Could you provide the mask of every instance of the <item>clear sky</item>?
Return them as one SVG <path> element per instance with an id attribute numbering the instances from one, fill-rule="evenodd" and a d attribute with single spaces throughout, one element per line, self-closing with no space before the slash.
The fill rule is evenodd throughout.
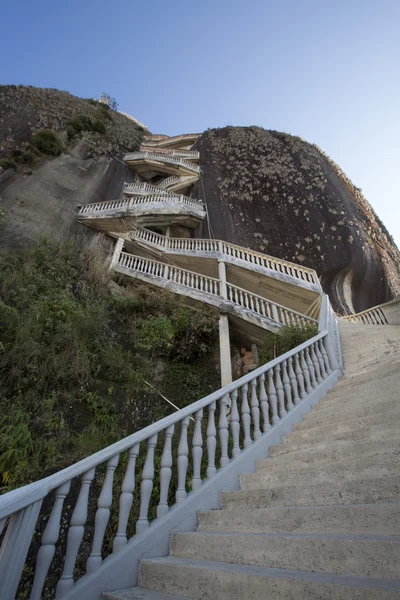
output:
<path id="1" fill-rule="evenodd" d="M 400 118 L 400 0 L 146 0 L 66 0 L 15 0 L 2 6 L 0 47 L 1 53 L 0 82 L 58 88 L 82 97 L 98 97 L 103 90 L 117 98 L 120 110 L 132 114 L 155 133 L 201 132 L 208 128 L 229 125 L 257 125 L 294 134 L 317 144 L 336 161 L 364 193 L 400 246 L 400 197 L 399 170 Z"/>

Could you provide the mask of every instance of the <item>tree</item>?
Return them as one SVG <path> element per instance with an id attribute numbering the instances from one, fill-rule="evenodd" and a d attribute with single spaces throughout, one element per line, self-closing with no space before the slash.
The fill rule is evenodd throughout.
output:
<path id="1" fill-rule="evenodd" d="M 118 103 L 115 98 L 111 97 L 108 93 L 102 92 L 100 96 L 100 97 L 99 101 L 107 105 L 110 109 L 115 110 L 119 109 L 118 108 Z"/>

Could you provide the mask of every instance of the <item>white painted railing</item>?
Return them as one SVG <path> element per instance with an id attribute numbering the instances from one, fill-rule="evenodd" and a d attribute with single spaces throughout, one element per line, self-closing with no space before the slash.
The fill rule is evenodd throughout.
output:
<path id="1" fill-rule="evenodd" d="M 249 310 L 270 319 L 283 325 L 288 325 L 301 326 L 312 323 L 317 323 L 318 321 L 279 304 L 270 301 L 260 296 L 237 286 L 227 283 L 228 300 Z"/>
<path id="2" fill-rule="evenodd" d="M 229 256 L 235 259 L 246 262 L 250 265 L 256 265 L 294 277 L 300 280 L 315 284 L 320 288 L 318 277 L 314 270 L 248 249 L 223 241 L 219 240 L 188 238 L 167 238 L 161 235 L 156 238 L 149 238 L 146 233 L 147 230 L 143 228 L 135 228 L 131 235 L 132 239 L 143 240 L 152 245 L 167 252 L 180 251 L 207 253 L 214 253 L 218 252 L 222 256 Z"/>
<path id="3" fill-rule="evenodd" d="M 191 289 L 213 296 L 220 296 L 221 292 L 219 279 L 204 276 L 197 273 L 131 254 L 122 251 L 116 261 L 116 267 L 121 267 L 130 271 L 134 277 L 136 273 L 146 274 L 179 284 Z M 231 284 L 227 283 L 228 300 L 235 305 L 251 311 L 257 315 L 266 317 L 280 325 L 303 325 L 307 323 L 317 323 L 316 320 L 276 303 Z M 155 239 L 160 234 L 153 234 Z"/>
<path id="4" fill-rule="evenodd" d="M 356 314 L 343 317 L 346 320 L 352 322 L 358 322 L 366 324 L 379 325 L 384 325 L 388 324 L 386 317 L 381 307 L 380 306 L 376 307 L 371 308 Z"/>
<path id="5" fill-rule="evenodd" d="M 183 149 L 177 150 L 172 150 L 165 148 L 159 147 L 161 148 L 157 148 L 157 154 L 161 154 L 164 156 L 171 156 L 175 158 L 180 158 L 199 159 L 199 152 L 197 151 Z M 143 144 L 140 148 L 140 152 L 147 152 L 154 153 L 153 147 Z"/>
<path id="6" fill-rule="evenodd" d="M 100 202 L 88 204 L 81 207 L 78 212 L 79 215 L 88 215 L 92 213 L 98 214 L 107 213 L 111 213 L 116 210 L 121 209 L 127 210 L 135 206 L 147 204 L 154 204 L 173 205 L 181 207 L 189 207 L 204 215 L 204 207 L 202 203 L 184 196 L 162 195 L 158 196 L 144 195 L 110 201 Z"/>
<path id="7" fill-rule="evenodd" d="M 197 173 L 200 171 L 200 167 L 194 164 L 189 161 L 182 158 L 175 158 L 174 156 L 155 153 L 156 152 L 133 152 L 135 153 L 130 153 L 124 156 L 124 160 L 125 162 L 143 159 L 144 158 L 160 162 L 168 163 L 172 163 L 183 166 Z"/>
<path id="8" fill-rule="evenodd" d="M 0 549 L 1 600 L 14 600 L 33 535 L 35 539 L 32 549 L 37 554 L 30 600 L 40 600 L 47 585 L 47 579 L 56 551 L 61 553 L 62 574 L 56 582 L 56 598 L 61 598 L 84 583 L 85 576 L 76 582 L 75 566 L 81 551 L 90 548 L 86 563 L 86 576 L 100 574 L 100 586 L 104 584 L 101 573 L 106 564 L 105 531 L 112 532 L 111 554 L 116 555 L 125 549 L 130 537 L 128 526 L 134 525 L 133 536 L 141 534 L 147 544 L 151 519 L 149 507 L 156 507 L 155 523 L 166 518 L 172 505 L 182 505 L 182 515 L 186 513 L 185 502 L 191 501 L 206 482 L 212 478 L 214 487 L 227 466 L 231 465 L 286 419 L 290 422 L 292 412 L 322 386 L 325 391 L 324 382 L 336 375 L 338 364 L 329 339 L 337 334 L 334 323 L 328 319 L 327 298 L 324 296 L 323 319 L 332 331 L 325 329 L 310 340 L 214 393 L 73 465 L 49 477 L 4 495 L 0 499 L 0 523 L 5 530 Z M 35 534 L 40 510 L 44 499 L 48 516 L 45 528 Z M 98 500 L 95 518 L 88 527 L 89 498 Z M 69 494 L 72 486 L 79 486 L 79 493 Z M 134 500 L 139 499 L 140 508 L 136 511 Z M 144 457 L 139 469 L 137 458 Z M 67 510 L 73 510 L 69 521 Z M 111 508 L 115 517 L 110 522 Z"/>
<path id="9" fill-rule="evenodd" d="M 170 195 L 171 193 L 163 189 L 158 186 L 142 182 L 128 182 L 130 183 L 125 182 L 124 185 L 123 193 L 127 195 L 141 194 L 146 193 L 144 194 L 159 195 L 161 194 L 166 195 Z"/>
<path id="10" fill-rule="evenodd" d="M 220 296 L 219 280 L 217 279 L 205 276 L 160 262 L 133 255 L 125 252 L 121 252 L 116 265 L 126 269 L 131 270 L 133 275 L 137 272 L 165 279 L 197 291 L 214 296 Z"/>
<path id="11" fill-rule="evenodd" d="M 165 179 L 159 183 L 157 187 L 167 190 L 167 188 L 171 187 L 176 184 L 182 181 L 184 179 L 183 178 L 176 176 L 172 176 Z"/>

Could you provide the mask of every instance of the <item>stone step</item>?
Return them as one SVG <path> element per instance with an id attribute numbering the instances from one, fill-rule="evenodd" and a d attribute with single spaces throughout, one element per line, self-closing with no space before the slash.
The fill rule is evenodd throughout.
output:
<path id="1" fill-rule="evenodd" d="M 140 582 L 141 586 L 169 593 L 186 596 L 195 600 L 250 600 L 261 599 L 288 600 L 400 600 L 400 581 L 306 572 L 245 565 L 240 565 L 169 557 L 165 558 L 141 560 L 140 569 Z"/>
<path id="2" fill-rule="evenodd" d="M 399 426 L 397 422 L 391 421 L 383 426 L 379 423 L 368 427 L 358 421 L 351 421 L 338 427 L 336 431 L 330 429 L 330 426 L 321 428 L 319 432 L 315 429 L 310 429 L 303 431 L 295 431 L 283 437 L 283 443 L 277 446 L 270 447 L 269 452 L 271 457 L 279 456 L 300 451 L 313 449 L 318 450 L 330 447 L 340 448 L 347 444 L 361 442 L 368 438 L 371 443 L 383 440 L 389 441 L 390 440 L 397 441 L 399 438 Z"/>
<path id="3" fill-rule="evenodd" d="M 172 595 L 170 594 L 161 593 L 155 590 L 148 589 L 136 587 L 133 588 L 111 592 L 104 592 L 101 596 L 101 600 L 189 600 L 188 597 Z"/>
<path id="4" fill-rule="evenodd" d="M 308 420 L 312 413 L 308 413 L 301 422 L 294 426 L 292 434 L 297 433 L 303 433 L 307 432 L 311 439 L 319 439 L 318 436 L 329 438 L 331 432 L 342 431 L 351 427 L 355 429 L 363 427 L 367 430 L 372 426 L 382 426 L 383 430 L 388 427 L 393 427 L 393 423 L 398 423 L 400 416 L 400 410 L 396 408 L 395 410 L 377 414 L 370 414 L 362 417 L 356 416 L 340 419 L 334 422 L 325 420 L 320 421 Z"/>
<path id="5" fill-rule="evenodd" d="M 400 403 L 399 399 L 394 399 L 382 405 L 378 402 L 374 403 L 352 405 L 351 403 L 345 405 L 339 409 L 336 407 L 328 408 L 322 411 L 315 410 L 307 414 L 302 422 L 297 426 L 296 430 L 323 425 L 330 424 L 333 426 L 346 420 L 360 418 L 371 415 L 384 415 L 390 412 L 395 418 L 399 419 L 400 415 Z"/>
<path id="6" fill-rule="evenodd" d="M 326 463 L 335 463 L 350 458 L 356 462 L 358 458 L 361 458 L 385 456 L 388 461 L 400 462 L 400 436 L 397 432 L 397 436 L 393 439 L 382 438 L 376 441 L 368 440 L 356 441 L 350 440 L 339 443 L 328 441 L 320 447 L 301 449 L 294 451 L 283 453 L 274 453 L 268 458 L 257 461 L 257 469 L 272 469 L 302 464 L 311 462 L 317 465 L 322 461 L 327 468 Z"/>
<path id="7" fill-rule="evenodd" d="M 400 496 L 400 474 L 395 477 L 370 479 L 367 486 L 364 481 L 343 481 L 339 479 L 335 482 L 326 482 L 313 485 L 311 480 L 307 485 L 277 485 L 272 488 L 244 490 L 222 492 L 221 497 L 223 509 L 238 508 L 264 508 L 270 506 L 302 506 L 344 504 L 366 504 L 388 502 L 397 502 Z"/>
<path id="8" fill-rule="evenodd" d="M 192 532 L 171 535 L 171 556 L 196 560 L 206 560 L 281 569 L 308 571 L 336 574 L 342 574 L 390 579 L 399 578 L 400 550 L 400 537 L 390 536 L 313 534 L 233 533 Z"/>
<path id="9" fill-rule="evenodd" d="M 306 486 L 310 484 L 325 483 L 330 484 L 339 480 L 343 482 L 362 481 L 368 487 L 368 480 L 385 477 L 389 486 L 391 478 L 396 478 L 400 473 L 400 462 L 399 457 L 395 456 L 396 460 L 391 460 L 388 455 L 374 457 L 357 457 L 351 456 L 348 464 L 343 460 L 311 461 L 303 465 L 300 461 L 295 463 L 287 461 L 273 469 L 268 469 L 268 458 L 258 472 L 240 476 L 241 489 L 261 489 L 284 485 Z"/>
<path id="10" fill-rule="evenodd" d="M 198 513 L 200 531 L 250 533 L 328 533 L 386 535 L 400 535 L 400 503 L 383 503 L 381 504 L 358 504 L 350 505 L 274 507 L 254 509 L 211 510 Z"/>
<path id="11" fill-rule="evenodd" d="M 398 378 L 393 378 L 384 382 L 367 382 L 361 387 L 355 384 L 347 388 L 337 389 L 333 388 L 333 393 L 324 397 L 321 402 L 314 406 L 314 410 L 320 410 L 331 407 L 335 404 L 340 405 L 347 403 L 362 403 L 376 401 L 380 404 L 384 404 L 392 399 L 396 397 L 396 393 L 398 385 Z"/>

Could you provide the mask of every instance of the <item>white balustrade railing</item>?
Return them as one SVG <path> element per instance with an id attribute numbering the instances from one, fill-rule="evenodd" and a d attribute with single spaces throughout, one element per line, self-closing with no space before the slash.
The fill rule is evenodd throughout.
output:
<path id="1" fill-rule="evenodd" d="M 294 326 L 303 326 L 309 323 L 318 323 L 318 321 L 307 316 L 257 295 L 237 286 L 227 283 L 227 289 L 228 299 L 235 304 L 265 317 L 283 325 Z"/>
<path id="2" fill-rule="evenodd" d="M 121 252 L 117 261 L 116 265 L 132 271 L 162 278 L 203 293 L 215 296 L 220 296 L 220 283 L 218 279 L 213 278 L 202 275 L 163 263 L 140 257 L 127 253 Z"/>
<path id="3" fill-rule="evenodd" d="M 184 196 L 162 195 L 157 196 L 149 195 L 144 195 L 142 196 L 136 196 L 110 201 L 100 202 L 87 204 L 81 207 L 78 212 L 79 215 L 86 215 L 102 213 L 110 213 L 119 209 L 128 210 L 134 206 L 150 204 L 162 204 L 166 206 L 187 207 L 196 211 L 202 216 L 205 214 L 204 205 L 198 201 Z"/>
<path id="4" fill-rule="evenodd" d="M 389 323 L 381 307 L 377 306 L 353 315 L 349 315 L 341 318 L 351 322 L 375 325 L 385 325 Z"/>
<path id="5" fill-rule="evenodd" d="M 197 151 L 183 149 L 177 150 L 172 150 L 165 148 L 159 147 L 161 148 L 157 148 L 157 154 L 161 154 L 167 156 L 171 156 L 175 158 L 182 158 L 199 159 L 199 152 Z M 139 151 L 154 154 L 154 151 L 152 147 L 145 144 L 142 144 Z"/>
<path id="6" fill-rule="evenodd" d="M 124 156 L 124 162 L 130 162 L 128 161 L 138 160 L 146 158 L 150 160 L 154 160 L 160 162 L 164 162 L 166 163 L 171 162 L 175 164 L 183 166 L 197 173 L 200 171 L 200 167 L 189 161 L 182 158 L 178 158 L 171 155 L 160 154 L 155 152 L 142 152 L 138 152 L 130 153 Z"/>
<path id="7" fill-rule="evenodd" d="M 6 529 L 1 539 L 0 560 L 1 600 L 14 599 L 29 547 L 36 556 L 32 582 L 27 583 L 31 600 L 40 600 L 49 582 L 56 586 L 56 598 L 62 598 L 78 585 L 76 568 L 78 556 L 81 564 L 86 560 L 86 574 L 100 573 L 108 553 L 115 554 L 124 549 L 132 536 L 146 532 L 153 514 L 156 520 L 165 518 L 173 505 L 184 505 L 188 495 L 192 496 L 209 479 L 216 481 L 222 468 L 238 459 L 285 419 L 332 375 L 336 374 L 337 364 L 330 343 L 330 334 L 338 335 L 325 307 L 322 312 L 331 332 L 325 329 L 308 341 L 210 395 L 49 477 L 6 494 L 0 497 L 0 521 Z M 63 570 L 59 578 L 51 568 L 56 552 Z M 45 518 L 38 521 L 41 506 L 44 501 Z M 98 503 L 94 518 L 89 516 L 94 502 Z M 192 478 L 188 484 L 188 472 Z"/>
<path id="8" fill-rule="evenodd" d="M 183 178 L 176 176 L 172 176 L 165 179 L 159 183 L 157 187 L 161 189 L 167 190 L 167 188 L 171 187 L 176 184 L 181 182 L 184 178 Z"/>
<path id="9" fill-rule="evenodd" d="M 206 253 L 211 252 L 216 253 L 246 262 L 249 265 L 254 265 L 259 266 L 288 275 L 307 282 L 315 284 L 320 288 L 320 284 L 316 272 L 311 269 L 273 257 L 220 240 L 188 238 L 167 238 L 163 241 L 161 235 L 156 244 L 161 249 L 172 252 L 175 251 L 182 251 Z M 145 228 L 136 228 L 132 233 L 132 239 L 142 239 L 142 232 Z"/>
<path id="10" fill-rule="evenodd" d="M 163 189 L 158 186 L 150 184 L 143 182 L 124 182 L 124 188 L 123 193 L 129 195 L 140 194 L 144 193 L 154 195 L 158 195 L 162 194 L 167 196 L 168 195 L 174 195 L 169 192 Z"/>
<path id="11" fill-rule="evenodd" d="M 220 296 L 221 291 L 219 279 L 209 277 L 190 271 L 121 251 L 115 265 L 132 271 L 132 274 L 141 273 L 158 277 L 213 296 Z M 282 325 L 298 325 L 302 326 L 308 323 L 318 323 L 315 319 L 302 314 L 234 285 L 227 283 L 227 300 L 236 305 L 251 311 Z M 160 235 L 149 231 L 148 236 L 156 244 Z"/>

